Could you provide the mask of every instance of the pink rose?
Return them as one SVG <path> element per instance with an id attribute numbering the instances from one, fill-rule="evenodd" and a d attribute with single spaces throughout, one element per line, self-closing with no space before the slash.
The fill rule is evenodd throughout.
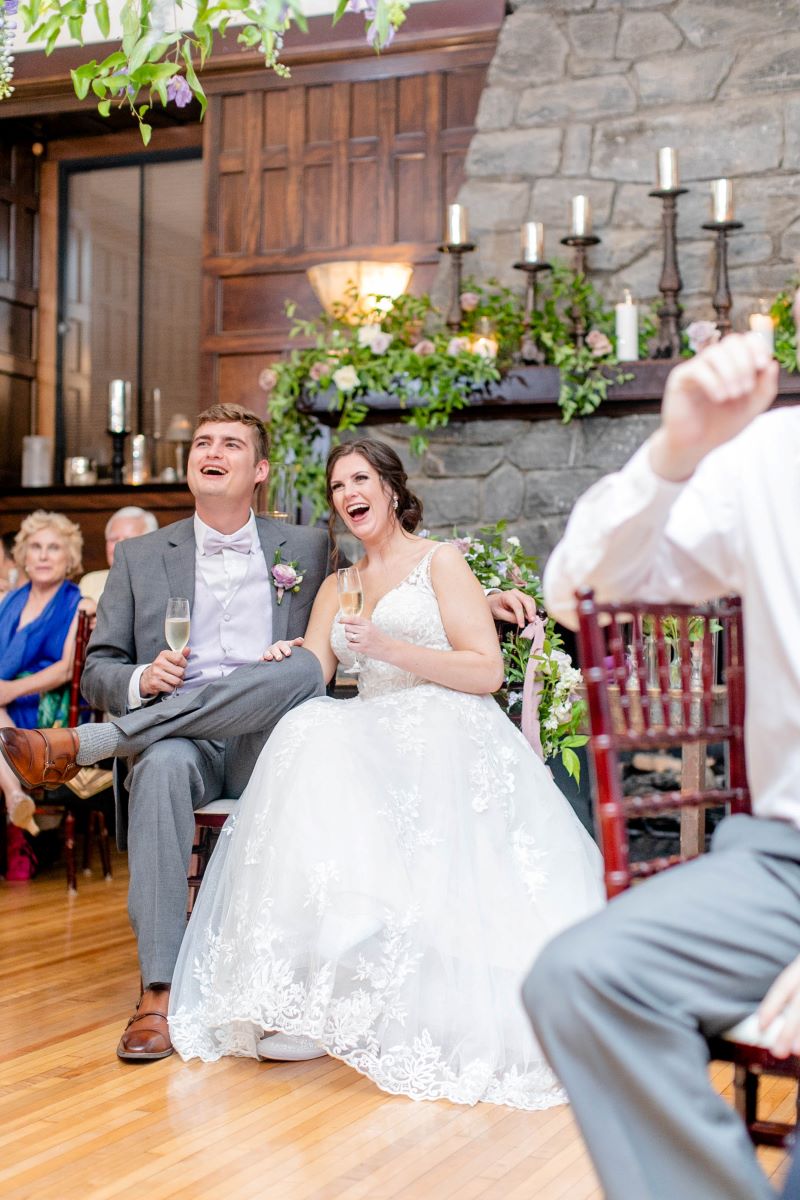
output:
<path id="1" fill-rule="evenodd" d="M 463 312 L 471 312 L 476 309 L 480 301 L 479 295 L 470 291 L 466 291 L 460 294 L 460 305 Z"/>
<path id="2" fill-rule="evenodd" d="M 413 346 L 413 352 L 420 356 L 428 356 L 435 353 L 435 344 L 430 340 L 426 339 L 422 339 Z"/>
<path id="3" fill-rule="evenodd" d="M 462 554 L 466 555 L 471 546 L 471 539 L 468 535 L 464 537 L 458 537 L 451 539 L 451 544 L 457 547 Z"/>
<path id="4" fill-rule="evenodd" d="M 310 379 L 316 382 L 325 377 L 330 375 L 333 369 L 332 365 L 323 361 L 313 363 L 309 370 L 309 375 Z"/>
<path id="5" fill-rule="evenodd" d="M 281 563 L 277 563 L 270 569 L 277 588 L 290 589 L 297 584 L 298 574 L 294 567 L 289 564 Z"/>
<path id="6" fill-rule="evenodd" d="M 278 382 L 278 372 L 272 368 L 267 367 L 262 370 L 258 377 L 258 383 L 261 389 L 268 393 L 274 389 Z"/>
<path id="7" fill-rule="evenodd" d="M 690 347 L 694 353 L 699 353 L 704 349 L 720 340 L 721 335 L 715 324 L 710 321 L 695 321 L 688 326 L 686 331 Z"/>
<path id="8" fill-rule="evenodd" d="M 590 349 L 594 357 L 603 357 L 613 353 L 613 346 L 609 338 L 603 333 L 596 329 L 592 329 L 588 334 L 586 338 L 586 344 Z"/>

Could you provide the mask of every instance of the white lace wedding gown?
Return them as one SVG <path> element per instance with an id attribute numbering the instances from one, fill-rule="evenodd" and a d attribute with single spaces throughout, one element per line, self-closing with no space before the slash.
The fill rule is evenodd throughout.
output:
<path id="1" fill-rule="evenodd" d="M 266 1029 L 308 1035 L 388 1092 L 472 1104 L 480 1100 L 534 1110 L 565 1102 L 565 1096 L 542 1056 L 520 1002 L 520 985 L 537 952 L 557 932 L 603 904 L 600 855 L 543 765 L 491 696 L 468 695 L 423 681 L 384 663 L 367 660 L 359 676 L 358 698 L 310 700 L 283 718 L 262 752 L 246 790 L 219 838 L 183 942 L 172 988 L 170 1022 L 173 1043 L 182 1057 L 257 1056 L 257 1042 Z M 378 602 L 372 619 L 392 637 L 449 650 L 430 577 L 433 548 L 406 579 Z M 337 619 L 330 635 L 335 654 L 348 666 L 353 659 Z"/>

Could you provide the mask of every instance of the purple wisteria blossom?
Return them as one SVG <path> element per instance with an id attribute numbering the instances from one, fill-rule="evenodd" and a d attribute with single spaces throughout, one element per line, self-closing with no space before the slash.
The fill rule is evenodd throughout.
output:
<path id="1" fill-rule="evenodd" d="M 191 89 L 185 78 L 181 75 L 175 75 L 169 82 L 167 89 L 167 93 L 168 99 L 174 101 L 177 107 L 181 108 L 185 107 L 191 102 L 193 94 Z"/>

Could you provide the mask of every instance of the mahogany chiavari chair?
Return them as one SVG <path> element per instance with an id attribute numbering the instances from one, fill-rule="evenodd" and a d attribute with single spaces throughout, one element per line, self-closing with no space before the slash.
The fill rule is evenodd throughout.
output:
<path id="1" fill-rule="evenodd" d="M 750 812 L 744 741 L 745 685 L 742 604 L 737 596 L 699 605 L 659 605 L 643 603 L 598 604 L 587 589 L 578 593 L 579 647 L 588 705 L 595 822 L 604 859 L 606 891 L 610 899 L 633 884 L 704 850 L 705 810 L 722 805 L 728 812 Z M 800 1058 L 776 1059 L 765 1046 L 737 1040 L 726 1034 L 709 1041 L 710 1058 L 733 1063 L 735 1104 L 755 1143 L 786 1147 L 792 1140 L 795 1124 L 758 1118 L 758 1085 L 762 1074 L 800 1078 Z M 623 763 L 630 751 L 680 748 L 685 758 L 681 789 L 626 796 L 623 791 Z M 660 816 L 673 812 L 681 821 L 681 853 L 631 859 L 629 821 Z M 726 777 L 723 787 L 706 777 L 706 746 L 723 745 Z M 717 642 L 721 650 L 720 670 L 717 666 Z"/>

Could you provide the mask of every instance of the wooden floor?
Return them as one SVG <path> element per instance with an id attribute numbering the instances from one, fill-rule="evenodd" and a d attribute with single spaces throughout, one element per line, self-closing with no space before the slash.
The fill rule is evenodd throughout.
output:
<path id="1" fill-rule="evenodd" d="M 27 884 L 0 884 L 0 1195 L 6 1200 L 75 1200 L 201 1198 L 205 1200 L 388 1200 L 393 1197 L 428 1200 L 601 1200 L 602 1194 L 567 1106 L 532 1115 L 484 1104 L 471 1108 L 385 1096 L 370 1082 L 330 1058 L 290 1066 L 232 1059 L 211 1065 L 184 1064 L 176 1057 L 144 1065 L 121 1064 L 113 1052 L 139 985 L 134 949 L 125 911 L 126 879 L 124 859 L 116 858 L 114 880 L 79 879 L 80 896 L 68 899 L 63 874 L 55 870 Z M 791 1108 L 786 1085 L 776 1080 L 767 1097 L 770 1107 L 788 1114 Z M 761 1161 L 776 1179 L 784 1167 L 781 1154 L 768 1150 Z M 729 1069 L 717 1065 L 714 1080 L 725 1088 Z"/>

